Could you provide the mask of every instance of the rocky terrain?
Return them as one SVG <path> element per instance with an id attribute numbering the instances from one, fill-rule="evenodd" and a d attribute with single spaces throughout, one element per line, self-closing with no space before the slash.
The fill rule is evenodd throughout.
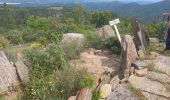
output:
<path id="1" fill-rule="evenodd" d="M 95 91 L 99 91 L 100 95 L 100 100 L 170 100 L 170 57 L 154 52 L 150 52 L 150 54 L 146 56 L 147 47 L 149 46 L 150 40 L 147 34 L 140 25 L 139 26 L 135 18 L 132 22 L 133 31 L 134 33 L 134 37 L 129 35 L 122 36 L 122 54 L 120 55 L 112 54 L 112 52 L 108 50 L 99 50 L 92 48 L 87 48 L 80 53 L 80 58 L 70 61 L 70 63 L 74 68 L 79 70 L 83 69 L 87 71 L 91 75 L 95 81 L 95 86 L 92 88 L 83 88 L 77 92 L 77 95 L 69 97 L 68 100 L 92 100 L 92 93 Z M 21 83 L 29 82 L 29 69 L 24 63 L 21 55 L 18 53 L 18 60 L 14 63 L 9 61 L 5 53 L 2 50 L 0 53 L 0 94 L 9 94 L 5 98 L 5 100 L 15 100 L 15 96 L 19 95 L 21 91 L 19 87 Z M 67 45 L 71 43 L 76 43 L 82 48 L 85 41 L 82 34 L 74 33 L 69 33 L 64 36 L 64 38 L 61 43 L 62 44 Z M 99 29 L 98 34 L 105 39 L 113 36 L 108 34 L 112 31 L 108 26 L 104 26 L 104 28 Z M 15 92 L 15 89 L 19 90 L 19 92 Z"/>

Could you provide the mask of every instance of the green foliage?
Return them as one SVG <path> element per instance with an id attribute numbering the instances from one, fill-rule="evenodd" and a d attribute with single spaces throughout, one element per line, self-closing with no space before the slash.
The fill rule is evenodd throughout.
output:
<path id="1" fill-rule="evenodd" d="M 24 42 L 23 37 L 23 33 L 20 31 L 16 29 L 9 31 L 7 35 L 7 37 L 10 41 L 11 43 L 16 45 L 21 44 Z"/>
<path id="2" fill-rule="evenodd" d="M 48 20 L 44 19 L 46 18 L 35 16 L 31 16 L 27 19 L 26 24 L 26 25 L 34 29 L 39 30 L 46 30 L 44 31 L 48 30 Z"/>
<path id="3" fill-rule="evenodd" d="M 0 35 L 0 50 L 7 48 L 9 45 L 9 41 L 4 37 Z"/>
<path id="4" fill-rule="evenodd" d="M 89 88 L 93 88 L 94 84 L 95 84 L 94 81 L 93 77 L 89 76 L 86 76 L 88 77 L 84 77 L 86 78 L 82 80 L 81 83 L 80 83 L 82 88 L 88 87 Z"/>
<path id="5" fill-rule="evenodd" d="M 80 52 L 82 51 L 83 47 L 76 43 L 70 43 L 68 44 L 62 44 L 62 46 L 61 46 L 63 51 L 64 51 L 66 57 L 71 60 L 72 59 L 78 59 L 79 57 Z"/>
<path id="6" fill-rule="evenodd" d="M 94 91 L 92 96 L 92 100 L 100 100 L 101 98 L 99 89 L 98 91 Z"/>
<path id="7" fill-rule="evenodd" d="M 18 50 L 14 48 L 10 47 L 12 48 L 8 48 L 4 50 L 4 52 L 6 55 L 9 61 L 16 62 L 17 60 L 17 54 Z"/>
<path id="8" fill-rule="evenodd" d="M 31 72 L 33 77 L 40 78 L 49 74 L 51 74 L 54 72 L 52 71 L 58 70 L 62 70 L 66 68 L 67 66 L 67 64 L 64 58 L 63 54 L 61 50 L 57 45 L 53 44 L 50 45 L 44 49 L 40 50 L 38 49 L 28 50 L 26 53 L 27 59 L 28 57 L 28 63 L 29 61 L 31 65 L 30 65 L 32 68 L 32 72 Z"/>
<path id="9" fill-rule="evenodd" d="M 145 28 L 148 33 L 150 37 L 155 37 L 160 38 L 162 35 L 162 38 L 166 30 L 166 25 L 163 23 L 157 22 L 153 21 L 155 22 L 152 22 L 146 25 Z"/>
<path id="10" fill-rule="evenodd" d="M 119 41 L 117 37 L 113 37 L 113 38 L 108 39 L 110 40 L 106 40 L 104 41 L 98 42 L 97 46 L 96 44 L 97 49 L 108 49 L 112 51 L 114 53 L 119 55 L 121 52 L 121 46 Z"/>

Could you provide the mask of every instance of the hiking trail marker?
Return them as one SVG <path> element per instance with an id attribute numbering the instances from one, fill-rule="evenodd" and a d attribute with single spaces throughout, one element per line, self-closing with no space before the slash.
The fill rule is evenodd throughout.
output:
<path id="1" fill-rule="evenodd" d="M 109 21 L 110 26 L 114 26 L 115 30 L 119 40 L 120 44 L 122 45 L 120 34 L 117 27 L 117 24 L 120 23 L 119 17 L 118 19 L 114 19 L 116 20 Z"/>

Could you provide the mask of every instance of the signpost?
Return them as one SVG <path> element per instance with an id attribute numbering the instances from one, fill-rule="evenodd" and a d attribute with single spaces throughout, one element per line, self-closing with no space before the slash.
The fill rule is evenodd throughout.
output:
<path id="1" fill-rule="evenodd" d="M 110 26 L 114 26 L 115 30 L 119 40 L 121 45 L 122 45 L 120 34 L 116 25 L 116 24 L 120 23 L 120 20 L 118 19 L 114 19 L 116 20 L 109 21 Z"/>

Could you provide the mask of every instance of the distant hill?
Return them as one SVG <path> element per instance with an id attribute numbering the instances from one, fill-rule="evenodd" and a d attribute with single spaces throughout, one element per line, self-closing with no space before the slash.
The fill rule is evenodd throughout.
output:
<path id="1" fill-rule="evenodd" d="M 141 20 L 149 21 L 155 17 L 157 17 L 161 16 L 162 13 L 166 12 L 170 12 L 170 0 L 163 0 L 165 1 L 161 1 L 156 3 L 145 5 L 140 5 L 137 3 L 130 3 L 126 4 L 118 1 L 103 3 L 105 2 L 99 3 L 87 3 L 83 4 L 87 10 L 102 11 L 112 11 L 117 13 L 121 15 L 128 16 L 133 16 L 139 18 Z"/>

